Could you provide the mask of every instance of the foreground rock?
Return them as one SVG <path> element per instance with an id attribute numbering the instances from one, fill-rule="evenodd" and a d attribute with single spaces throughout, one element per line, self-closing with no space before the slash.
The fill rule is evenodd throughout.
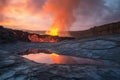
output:
<path id="1" fill-rule="evenodd" d="M 0 59 L 0 80 L 119 80 L 120 78 L 120 67 L 118 66 L 107 66 L 91 65 L 54 65 L 42 64 L 38 64 L 28 60 L 24 59 L 19 56 L 15 54 L 9 55 L 9 53 L 4 51 L 0 51 L 1 54 Z"/>
<path id="2" fill-rule="evenodd" d="M 65 41 L 54 43 L 37 43 L 21 42 L 5 44 L 1 44 L 0 47 L 0 80 L 120 80 L 120 34 L 118 34 L 116 35 L 103 36 L 99 37 L 86 39 L 69 41 Z M 49 52 L 54 52 L 59 54 L 70 55 L 74 56 L 85 57 L 100 60 L 106 61 L 107 62 L 105 63 L 109 65 L 85 65 L 86 64 L 81 65 L 75 64 L 77 65 L 58 65 L 52 64 L 54 65 L 46 64 L 39 64 L 29 60 L 23 58 L 16 53 L 18 53 L 31 50 L 32 49 L 45 50 Z"/>

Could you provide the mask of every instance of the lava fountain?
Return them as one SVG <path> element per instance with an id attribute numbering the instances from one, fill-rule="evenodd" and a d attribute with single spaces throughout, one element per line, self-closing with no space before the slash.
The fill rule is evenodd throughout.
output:
<path id="1" fill-rule="evenodd" d="M 46 34 L 49 35 L 54 36 L 58 36 L 58 31 L 59 31 L 57 27 L 53 28 L 55 27 L 51 27 L 49 31 L 46 31 Z"/>
<path id="2" fill-rule="evenodd" d="M 52 20 L 53 20 L 53 22 L 50 28 L 46 33 L 47 35 L 56 36 L 64 36 L 68 35 L 69 36 L 68 32 L 73 23 L 76 21 L 76 17 L 74 13 L 75 9 L 77 9 L 79 5 L 80 1 L 81 0 L 47 0 L 44 5 L 43 8 L 43 12 L 46 14 L 50 15 Z"/>

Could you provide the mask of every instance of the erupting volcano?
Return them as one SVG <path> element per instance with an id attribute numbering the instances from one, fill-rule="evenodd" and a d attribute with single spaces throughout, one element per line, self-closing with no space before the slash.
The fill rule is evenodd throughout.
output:
<path id="1" fill-rule="evenodd" d="M 50 27 L 49 30 L 46 31 L 44 36 L 42 38 L 38 36 L 35 35 L 29 36 L 29 39 L 33 42 L 56 42 L 66 39 L 72 39 L 70 38 L 66 38 L 66 34 L 67 36 L 69 35 L 68 32 L 71 25 L 72 27 L 72 25 L 76 20 L 76 16 L 74 16 L 74 11 L 78 6 L 80 1 L 78 0 L 58 0 L 60 1 L 56 0 L 47 0 L 43 6 L 43 13 L 48 14 L 50 14 L 51 18 L 52 18 L 53 22 Z M 62 6 L 60 5 L 61 3 L 62 5 Z"/>
<path id="2" fill-rule="evenodd" d="M 0 0 L 0 80 L 120 80 L 120 0 Z"/>

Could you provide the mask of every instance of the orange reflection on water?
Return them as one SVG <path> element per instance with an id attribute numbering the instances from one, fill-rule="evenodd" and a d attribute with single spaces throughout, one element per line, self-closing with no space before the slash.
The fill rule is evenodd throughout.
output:
<path id="1" fill-rule="evenodd" d="M 76 64 L 76 61 L 74 59 L 73 60 L 71 56 L 67 56 L 59 55 L 54 53 L 53 52 L 50 56 L 54 64 Z"/>
<path id="2" fill-rule="evenodd" d="M 40 63 L 54 64 L 101 64 L 101 62 L 96 60 L 85 58 L 76 57 L 70 56 L 59 55 L 54 53 L 50 54 L 40 53 L 36 54 L 32 54 L 24 55 L 22 57 L 26 58 L 35 62 Z"/>

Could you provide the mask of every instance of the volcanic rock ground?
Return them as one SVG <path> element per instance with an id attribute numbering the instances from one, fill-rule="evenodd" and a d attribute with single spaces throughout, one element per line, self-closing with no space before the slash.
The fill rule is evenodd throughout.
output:
<path id="1" fill-rule="evenodd" d="M 0 80 L 120 80 L 120 34 L 116 34 L 118 35 L 113 35 L 103 36 L 92 38 L 83 39 L 71 40 L 67 41 L 69 40 L 53 43 L 36 43 L 24 42 L 20 42 L 5 44 L 0 44 Z M 46 64 L 39 64 L 21 57 L 21 56 L 16 53 L 20 53 L 25 51 L 29 49 L 42 49 L 57 53 L 58 54 L 68 55 L 80 57 L 84 57 L 97 60 L 102 60 L 104 63 L 104 65 L 88 65 L 84 64 L 80 65 L 80 64 L 71 65 L 65 64 L 67 65 Z"/>

